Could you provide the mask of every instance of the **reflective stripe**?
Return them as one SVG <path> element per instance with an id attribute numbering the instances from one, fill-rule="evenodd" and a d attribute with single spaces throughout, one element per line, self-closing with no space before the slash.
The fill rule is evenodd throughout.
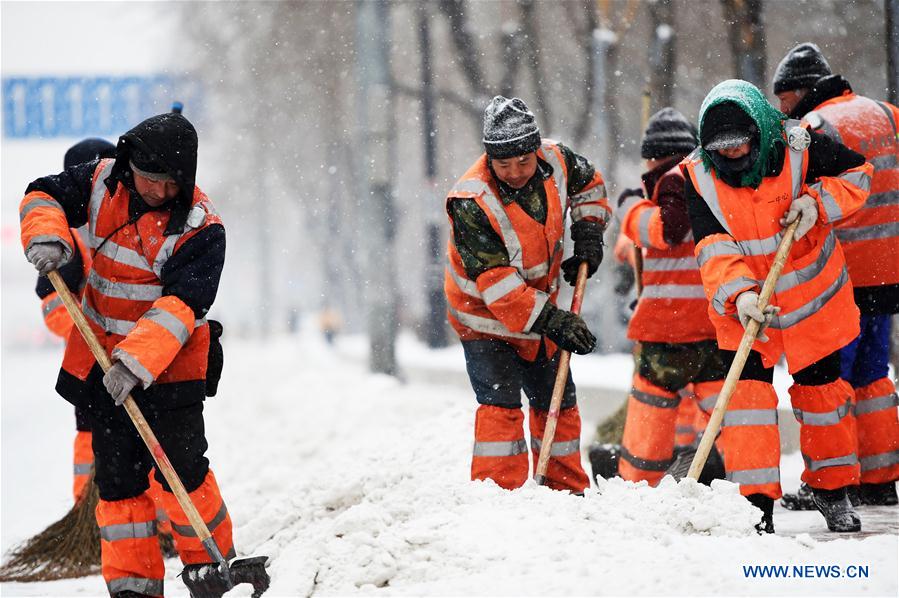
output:
<path id="1" fill-rule="evenodd" d="M 772 483 L 779 483 L 780 479 L 779 470 L 778 466 L 770 468 L 765 468 L 731 471 L 726 473 L 727 480 L 740 485 L 756 485 Z"/>
<path id="2" fill-rule="evenodd" d="M 761 256 L 771 254 L 776 252 L 782 238 L 783 234 L 779 232 L 774 235 L 766 238 L 753 240 L 737 241 L 741 251 L 744 255 L 753 256 Z"/>
<path id="3" fill-rule="evenodd" d="M 877 156 L 869 159 L 869 162 L 872 163 L 875 172 L 893 169 L 899 167 L 899 159 L 896 154 L 892 153 L 887 155 Z"/>
<path id="4" fill-rule="evenodd" d="M 574 440 L 553 442 L 550 451 L 550 457 L 562 457 L 574 454 L 578 454 L 580 451 L 580 444 L 579 439 L 572 439 Z M 538 453 L 541 451 L 542 445 L 542 439 L 531 437 L 531 448 L 533 452 Z"/>
<path id="5" fill-rule="evenodd" d="M 687 425 L 677 425 L 675 429 L 676 434 L 689 434 L 694 432 L 694 427 Z"/>
<path id="6" fill-rule="evenodd" d="M 717 402 L 719 394 L 715 394 L 707 397 L 703 399 L 698 403 L 701 409 L 706 412 L 711 412 L 714 408 Z"/>
<path id="7" fill-rule="evenodd" d="M 626 461 L 636 468 L 645 471 L 653 471 L 662 472 L 666 471 L 672 462 L 674 458 L 663 460 L 649 460 L 640 458 L 635 456 L 628 451 L 623 445 L 621 448 L 620 458 Z"/>
<path id="8" fill-rule="evenodd" d="M 735 409 L 726 411 L 724 416 L 723 423 L 723 427 L 777 425 L 778 422 L 777 409 Z"/>
<path id="9" fill-rule="evenodd" d="M 893 465 L 899 462 L 899 450 L 894 450 L 889 452 L 863 457 L 861 459 L 861 471 L 865 472 Z"/>
<path id="10" fill-rule="evenodd" d="M 648 209 L 641 212 L 638 224 L 638 234 L 640 242 L 645 246 L 652 246 L 652 241 L 651 241 L 649 228 L 652 215 L 652 209 Z"/>
<path id="11" fill-rule="evenodd" d="M 191 332 L 182 321 L 168 311 L 154 307 L 145 312 L 143 317 L 160 325 L 173 335 L 182 345 L 189 339 Z"/>
<path id="12" fill-rule="evenodd" d="M 163 596 L 163 580 L 150 579 L 133 577 L 123 577 L 110 580 L 107 585 L 110 595 L 114 596 L 117 592 L 132 591 L 143 595 L 156 596 Z"/>
<path id="13" fill-rule="evenodd" d="M 548 262 L 544 262 L 533 267 L 532 268 L 524 269 L 522 273 L 524 278 L 527 280 L 533 280 L 541 278 L 547 275 L 549 271 L 550 265 Z"/>
<path id="14" fill-rule="evenodd" d="M 126 539 L 138 539 L 155 537 L 157 534 L 157 529 L 156 520 L 148 522 L 116 524 L 99 527 L 100 538 L 110 542 Z"/>
<path id="15" fill-rule="evenodd" d="M 541 335 L 530 333 L 514 333 L 510 331 L 500 321 L 470 314 L 456 310 L 450 306 L 448 309 L 452 316 L 464 326 L 478 332 L 504 337 L 531 340 L 539 340 Z M 535 321 L 536 316 L 531 315 Z"/>
<path id="16" fill-rule="evenodd" d="M 899 190 L 892 190 L 884 192 L 870 195 L 864 204 L 864 208 L 895 206 L 899 205 Z"/>
<path id="17" fill-rule="evenodd" d="M 632 387 L 630 393 L 630 394 L 635 400 L 648 405 L 661 408 L 676 408 L 682 399 L 678 396 L 672 397 L 666 397 L 647 393 Z"/>
<path id="18" fill-rule="evenodd" d="M 103 167 L 92 188 L 88 206 L 88 233 L 88 241 L 91 247 L 95 248 L 100 244 L 101 240 L 97 238 L 96 229 L 98 217 L 102 201 L 107 191 L 105 182 L 111 173 L 114 164 L 114 160 L 109 160 L 109 162 Z"/>
<path id="19" fill-rule="evenodd" d="M 606 197 L 607 191 L 604 184 L 600 184 L 585 191 L 583 191 L 571 197 L 570 200 L 572 206 L 577 206 L 586 203 L 598 202 Z"/>
<path id="20" fill-rule="evenodd" d="M 837 237 L 843 242 L 850 242 L 864 240 L 869 240 L 894 237 L 899 236 L 899 221 L 885 223 L 862 227 L 844 228 L 840 228 L 836 230 Z"/>
<path id="21" fill-rule="evenodd" d="M 88 304 L 86 293 L 82 300 L 82 310 L 86 317 L 87 317 L 104 330 L 121 336 L 125 336 L 131 331 L 137 322 L 104 317 L 97 312 Z"/>
<path id="22" fill-rule="evenodd" d="M 481 196 L 485 204 L 488 208 L 500 227 L 502 236 L 508 252 L 511 265 L 524 274 L 522 247 L 516 232 L 508 216 L 500 202 L 490 191 Z"/>
<path id="23" fill-rule="evenodd" d="M 723 228 L 730 234 L 732 234 L 729 224 L 721 209 L 719 200 L 713 177 L 710 172 L 706 170 L 705 165 L 700 161 L 695 163 L 692 169 L 698 188 L 697 190 Z M 694 158 L 698 158 L 700 154 L 698 148 L 690 156 Z"/>
<path id="24" fill-rule="evenodd" d="M 724 256 L 742 256 L 743 254 L 738 244 L 734 241 L 721 240 L 715 241 L 704 246 L 700 251 L 697 262 L 700 267 L 704 265 L 710 260 L 715 257 Z"/>
<path id="25" fill-rule="evenodd" d="M 52 311 L 59 307 L 63 305 L 62 299 L 58 295 L 55 297 L 45 305 L 43 306 L 42 310 L 44 317 L 48 316 Z"/>
<path id="26" fill-rule="evenodd" d="M 836 243 L 836 239 L 832 229 L 828 234 L 815 261 L 798 270 L 795 270 L 782 275 L 776 284 L 775 289 L 775 293 L 781 293 L 813 279 L 820 274 L 828 262 L 833 253 Z"/>
<path id="27" fill-rule="evenodd" d="M 525 282 L 517 272 L 512 272 L 497 282 L 488 287 L 482 292 L 482 296 L 485 303 L 489 305 L 499 300 L 520 287 L 525 286 Z"/>
<path id="28" fill-rule="evenodd" d="M 712 304 L 716 312 L 722 316 L 726 315 L 726 303 L 731 296 L 738 292 L 757 287 L 758 283 L 756 280 L 745 277 L 738 277 L 738 278 L 728 281 L 718 287 L 712 299 Z"/>
<path id="29" fill-rule="evenodd" d="M 629 211 L 639 202 L 644 200 L 641 194 L 640 196 L 631 196 L 626 199 L 624 203 L 617 207 L 614 213 L 616 219 L 620 222 Z"/>
<path id="30" fill-rule="evenodd" d="M 478 457 L 509 457 L 527 453 L 527 446 L 526 442 L 523 438 L 513 441 L 475 442 L 473 448 L 473 456 Z"/>
<path id="31" fill-rule="evenodd" d="M 794 407 L 793 412 L 796 419 L 804 425 L 811 426 L 826 426 L 837 425 L 852 409 L 851 399 L 847 399 L 845 403 L 834 410 L 821 413 L 804 411 Z"/>
<path id="32" fill-rule="evenodd" d="M 86 475 L 90 474 L 93 463 L 89 462 L 90 463 L 73 463 L 73 475 Z"/>
<path id="33" fill-rule="evenodd" d="M 849 280 L 848 272 L 844 266 L 840 274 L 828 288 L 824 290 L 821 294 L 797 309 L 788 313 L 776 315 L 769 326 L 774 329 L 783 329 L 788 328 L 800 322 L 813 314 L 818 312 Z"/>
<path id="34" fill-rule="evenodd" d="M 897 132 L 897 125 L 894 119 L 893 113 L 887 105 L 880 101 L 874 100 L 875 104 L 884 112 L 888 119 L 890 123 L 893 130 L 893 134 L 895 138 L 899 139 L 899 132 Z"/>
<path id="35" fill-rule="evenodd" d="M 535 302 L 530 315 L 523 329 L 529 332 L 543 310 L 549 298 L 549 294 L 539 291 L 537 291 L 535 295 Z"/>
<path id="36" fill-rule="evenodd" d="M 134 284 L 108 280 L 100 275 L 93 268 L 88 275 L 88 284 L 92 286 L 96 291 L 106 296 L 123 299 L 141 301 L 154 301 L 162 296 L 162 290 L 163 288 L 161 284 Z"/>
<path id="37" fill-rule="evenodd" d="M 870 191 L 871 181 L 871 177 L 865 171 L 852 171 L 841 174 L 838 178 L 846 181 L 864 191 Z"/>
<path id="38" fill-rule="evenodd" d="M 564 221 L 566 207 L 568 204 L 567 181 L 567 177 L 564 166 L 560 160 L 560 156 L 553 147 L 554 144 L 549 143 L 546 139 L 542 144 L 541 148 L 545 160 L 553 169 L 553 181 L 557 189 L 560 202 L 561 214 Z"/>
<path id="39" fill-rule="evenodd" d="M 451 264 L 447 266 L 446 270 L 453 280 L 455 282 L 462 292 L 470 296 L 480 298 L 481 296 L 480 292 L 475 282 L 463 277 L 457 273 L 454 267 Z"/>
<path id="40" fill-rule="evenodd" d="M 219 510 L 212 520 L 206 522 L 207 528 L 211 533 L 224 521 L 228 514 L 228 511 L 224 502 L 223 502 Z M 181 525 L 171 522 L 172 529 L 183 537 L 197 537 L 196 531 L 189 525 Z"/>
<path id="41" fill-rule="evenodd" d="M 488 185 L 481 180 L 473 179 L 468 179 L 458 182 L 457 182 L 447 196 L 452 197 L 463 195 L 478 195 L 491 192 Z"/>
<path id="42" fill-rule="evenodd" d="M 822 181 L 809 185 L 809 189 L 816 191 L 820 197 L 826 213 L 828 222 L 832 223 L 842 218 L 843 213 L 834 196 L 824 187 Z"/>
<path id="43" fill-rule="evenodd" d="M 608 212 L 603 206 L 591 204 L 589 205 L 580 205 L 573 208 L 571 212 L 572 221 L 578 221 L 588 217 L 594 217 L 604 223 L 608 218 Z"/>
<path id="44" fill-rule="evenodd" d="M 899 406 L 899 396 L 895 391 L 893 394 L 877 397 L 870 397 L 857 402 L 854 409 L 856 415 L 864 415 L 879 411 L 885 410 Z"/>
<path id="45" fill-rule="evenodd" d="M 139 378 L 145 388 L 149 387 L 154 382 L 154 376 L 136 357 L 125 350 L 116 346 L 111 353 L 112 360 L 119 360 L 135 375 Z"/>
<path id="46" fill-rule="evenodd" d="M 121 246 L 110 240 L 108 240 L 99 248 L 98 253 L 118 263 L 149 272 L 154 272 L 146 258 L 141 254 L 129 248 Z"/>
<path id="47" fill-rule="evenodd" d="M 54 199 L 47 197 L 36 197 L 24 206 L 20 212 L 20 222 L 23 222 L 27 215 L 33 210 L 42 207 L 50 207 L 59 210 L 64 213 L 62 206 Z"/>
<path id="48" fill-rule="evenodd" d="M 693 256 L 688 257 L 672 258 L 650 258 L 644 259 L 644 272 L 651 271 L 686 271 L 698 269 L 698 262 Z"/>
<path id="49" fill-rule="evenodd" d="M 655 299 L 706 299 L 704 288 L 700 285 L 687 285 L 666 284 L 662 285 L 645 285 L 640 298 Z"/>
<path id="50" fill-rule="evenodd" d="M 858 463 L 857 455 L 854 453 L 844 456 L 825 459 L 818 461 L 813 460 L 803 453 L 802 456 L 808 470 L 814 472 L 826 467 L 847 466 L 854 465 Z"/>
<path id="51" fill-rule="evenodd" d="M 842 138 L 839 132 L 832 124 L 821 117 L 819 113 L 812 111 L 805 115 L 804 120 L 810 124 L 814 130 L 818 130 L 827 136 L 844 145 Z"/>
<path id="52" fill-rule="evenodd" d="M 156 255 L 152 268 L 158 277 L 162 278 L 162 268 L 174 252 L 174 248 L 181 236 L 182 235 L 168 235 Z"/>

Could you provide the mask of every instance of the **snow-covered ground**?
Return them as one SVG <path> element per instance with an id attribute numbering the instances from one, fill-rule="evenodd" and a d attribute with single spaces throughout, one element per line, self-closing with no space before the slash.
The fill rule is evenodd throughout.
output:
<path id="1" fill-rule="evenodd" d="M 755 513 L 727 482 L 713 489 L 673 484 L 655 489 L 611 481 L 579 498 L 528 485 L 514 493 L 468 479 L 474 403 L 469 390 L 457 384 L 401 383 L 392 378 L 367 374 L 356 339 L 342 339 L 333 350 L 311 332 L 266 343 L 226 339 L 226 368 L 218 396 L 208 401 L 206 410 L 211 459 L 234 521 L 239 554 L 271 556 L 272 596 L 375 594 L 434 595 L 856 595 L 897 595 L 899 551 L 896 535 L 821 542 L 806 535 L 758 537 L 752 529 Z M 2 548 L 4 552 L 62 515 L 69 508 L 70 456 L 74 425 L 71 410 L 51 389 L 61 347 L 7 349 L 2 358 Z M 744 565 L 867 566 L 868 577 L 767 579 L 746 577 Z M 2 584 L 3 596 L 91 596 L 105 593 L 101 577 L 36 584 Z M 453 349 L 430 354 L 407 339 L 399 353 L 408 369 L 413 353 L 433 367 L 460 368 L 460 357 Z M 778 509 L 774 518 L 780 532 L 823 531 L 823 520 L 811 512 L 798 517 Z M 596 376 L 621 376 L 622 357 L 583 359 Z M 167 562 L 167 596 L 185 596 L 178 560 Z M 800 463 L 796 454 L 784 458 L 784 486 L 795 487 Z M 596 422 L 585 422 L 585 441 Z"/>

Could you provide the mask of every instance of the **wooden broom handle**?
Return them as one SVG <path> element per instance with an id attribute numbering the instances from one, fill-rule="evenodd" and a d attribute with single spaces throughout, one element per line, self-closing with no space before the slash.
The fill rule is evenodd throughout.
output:
<path id="1" fill-rule="evenodd" d="M 734 359 L 730 367 L 723 386 L 688 472 L 688 477 L 698 480 L 720 428 L 729 402 L 739 380 L 753 344 L 758 334 L 760 325 L 757 321 L 750 319 L 742 337 Z M 758 308 L 763 311 L 767 307 L 783 268 L 788 254 L 794 241 L 794 234 L 799 222 L 798 217 L 785 231 L 776 253 L 773 264 L 764 282 L 758 301 Z"/>
<path id="2" fill-rule="evenodd" d="M 129 393 L 123 405 L 155 461 L 159 469 L 163 474 L 200 541 L 204 543 L 211 537 L 211 533 L 190 498 L 167 456 L 134 400 Z M 112 364 L 110 359 L 58 271 L 52 270 L 47 276 L 63 302 L 70 316 L 104 372 L 108 371 Z"/>
<path id="3" fill-rule="evenodd" d="M 568 376 L 570 357 L 570 352 L 560 349 L 559 363 L 546 423 L 542 439 L 542 443 L 537 464 L 535 470 L 535 479 L 540 486 L 544 483 L 554 437 L 561 404 Z M 588 274 L 588 263 L 584 260 L 579 266 L 577 278 L 570 311 L 575 314 L 579 314 L 580 312 Z"/>

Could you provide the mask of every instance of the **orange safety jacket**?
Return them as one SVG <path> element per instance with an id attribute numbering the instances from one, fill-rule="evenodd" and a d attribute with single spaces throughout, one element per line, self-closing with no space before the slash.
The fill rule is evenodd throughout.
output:
<path id="1" fill-rule="evenodd" d="M 105 184 L 113 169 L 114 159 L 100 160 L 94 173 L 88 207 L 88 238 L 93 260 L 82 299 L 82 310 L 101 343 L 114 360 L 121 360 L 141 381 L 144 388 L 155 382 L 162 383 L 203 380 L 206 373 L 209 343 L 209 326 L 205 319 L 197 319 L 192 309 L 176 295 L 164 295 L 160 276 L 166 261 L 188 240 L 206 227 L 222 223 L 211 202 L 199 188 L 195 188 L 185 227 L 180 234 L 165 235 L 171 212 L 157 211 L 145 213 L 135 222 L 129 222 L 129 190 L 119 183 L 112 195 Z M 25 195 L 20 208 L 23 247 L 27 249 L 32 243 L 54 241 L 62 243 L 68 252 L 72 252 L 72 240 L 64 211 L 59 203 L 43 191 L 33 191 Z M 95 363 L 92 353 L 80 335 L 72 335 L 67 345 L 62 369 L 84 382 Z"/>
<path id="2" fill-rule="evenodd" d="M 805 115 L 804 119 L 811 127 L 862 154 L 874 169 L 869 198 L 861 209 L 836 223 L 836 234 L 843 247 L 852 283 L 856 287 L 864 287 L 899 284 L 899 139 L 896 134 L 899 111 L 895 106 L 857 95 L 847 90 L 842 95 L 829 99 Z"/>
<path id="3" fill-rule="evenodd" d="M 42 298 L 42 312 L 45 324 L 50 331 L 64 340 L 67 340 L 74 324 L 58 293 L 54 290 Z M 83 239 L 76 229 L 69 229 L 75 245 L 75 249 L 80 255 L 82 259 L 82 273 L 81 284 L 77 291 L 72 291 L 76 298 L 81 299 L 91 265 L 91 258 Z"/>
<path id="4" fill-rule="evenodd" d="M 743 291 L 759 291 L 770 269 L 783 232 L 779 222 L 794 199 L 805 193 L 816 199 L 819 217 L 818 224 L 792 246 L 770 304 L 782 308 L 766 331 L 769 342 L 754 341 L 753 349 L 761 354 L 765 367 L 772 367 L 782 354 L 786 355 L 791 374 L 802 369 L 848 344 L 859 334 L 859 311 L 855 304 L 842 250 L 833 231 L 833 219 L 851 214 L 863 204 L 868 195 L 873 169 L 869 162 L 848 170 L 837 177 L 821 177 L 810 186 L 804 183 L 808 165 L 808 150 L 798 151 L 791 148 L 785 154 L 785 164 L 779 175 L 764 178 L 758 187 L 732 187 L 721 181 L 713 170 L 705 170 L 697 149 L 680 164 L 726 233 L 708 235 L 697 244 L 696 251 L 705 290 L 710 303 L 708 311 L 716 330 L 719 346 L 726 350 L 736 350 L 744 331 L 737 317 L 735 300 Z M 784 123 L 787 130 L 800 123 L 791 120 Z"/>
<path id="5" fill-rule="evenodd" d="M 510 266 L 491 268 L 473 280 L 468 277 L 451 234 L 448 244 L 448 262 L 446 270 L 444 288 L 448 301 L 448 319 L 462 340 L 485 338 L 498 338 L 515 346 L 520 356 L 529 361 L 536 359 L 542 337 L 530 330 L 548 301 L 555 304 L 558 288 L 566 211 L 570 208 L 572 221 L 591 220 L 607 224 L 610 214 L 603 180 L 598 170 L 590 182 L 577 195 L 567 197 L 567 168 L 563 155 L 553 141 L 544 139 L 536 154 L 553 168 L 553 176 L 544 181 L 547 204 L 546 224 L 535 221 L 515 201 L 504 206 L 485 154 L 456 182 L 446 199 L 447 207 L 454 198 L 473 198 L 486 215 L 491 225 L 504 241 L 510 257 Z M 547 353 L 550 357 L 555 351 L 555 344 L 546 340 Z"/>
<path id="6" fill-rule="evenodd" d="M 653 190 L 645 189 L 648 199 L 635 197 L 623 205 L 622 232 L 641 248 L 644 254 L 642 280 L 644 286 L 628 328 L 628 338 L 638 341 L 672 343 L 691 343 L 715 338 L 715 330 L 708 316 L 708 304 L 695 255 L 692 231 L 688 231 L 682 242 L 672 246 L 664 241 L 661 212 L 658 194 L 662 178 L 675 177 L 683 183 L 683 175 L 676 164 L 661 177 Z"/>

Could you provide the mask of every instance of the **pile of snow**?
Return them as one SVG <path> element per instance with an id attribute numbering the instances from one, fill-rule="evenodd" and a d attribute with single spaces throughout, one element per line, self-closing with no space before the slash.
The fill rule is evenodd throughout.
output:
<path id="1" fill-rule="evenodd" d="M 444 384 L 406 383 L 366 372 L 364 361 L 349 360 L 311 334 L 263 343 L 225 338 L 226 368 L 218 396 L 206 402 L 209 455 L 233 519 L 238 556 L 270 556 L 271 596 L 404 594 L 409 595 L 590 595 L 602 594 L 701 595 L 742 594 L 897 594 L 897 544 L 895 535 L 818 542 L 809 537 L 757 536 L 752 527 L 758 513 L 725 481 L 711 488 L 669 481 L 654 489 L 619 481 L 605 482 L 582 498 L 529 484 L 509 493 L 488 482 L 468 481 L 475 404 L 469 389 Z M 60 356 L 53 351 L 5 352 L 2 363 L 4 476 L 3 481 L 3 550 L 46 526 L 64 512 L 68 501 L 72 424 L 70 407 L 49 395 Z M 759 579 L 745 576 L 743 565 L 869 565 L 869 579 Z M 1 584 L 2 595 L 101 595 L 104 581 L 96 577 L 39 584 Z M 186 596 L 177 559 L 167 561 L 166 596 Z M 44 458 L 58 460 L 51 477 L 31 464 L 35 434 L 40 434 Z M 33 423 L 34 403 L 40 396 L 43 411 L 60 411 Z M 816 515 L 810 524 L 820 531 L 824 522 Z M 22 467 L 5 460 L 12 450 Z M 231 594 L 248 596 L 248 586 Z"/>

